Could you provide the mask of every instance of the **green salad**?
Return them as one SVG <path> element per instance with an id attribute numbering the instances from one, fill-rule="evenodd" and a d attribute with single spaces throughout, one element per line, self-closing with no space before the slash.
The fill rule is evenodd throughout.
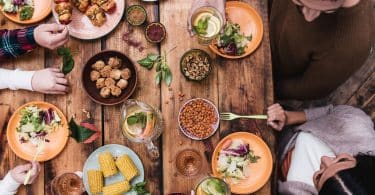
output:
<path id="1" fill-rule="evenodd" d="M 244 54 L 248 44 L 252 39 L 251 35 L 247 36 L 243 34 L 240 30 L 240 25 L 231 23 L 230 24 L 229 20 L 225 26 L 224 30 L 218 37 L 216 45 L 220 51 L 222 53 L 230 55 L 240 55 Z"/>
<path id="2" fill-rule="evenodd" d="M 38 139 L 46 137 L 49 133 L 54 132 L 57 128 L 61 126 L 61 118 L 56 111 L 51 108 L 44 110 L 35 106 L 27 106 L 20 111 L 20 121 L 16 129 L 20 143 L 26 143 L 30 141 L 33 145 L 37 145 Z"/>
<path id="3" fill-rule="evenodd" d="M 19 13 L 19 19 L 22 21 L 31 19 L 34 13 L 34 5 L 33 0 L 0 0 L 0 4 L 4 7 L 1 9 L 5 12 L 14 14 Z"/>

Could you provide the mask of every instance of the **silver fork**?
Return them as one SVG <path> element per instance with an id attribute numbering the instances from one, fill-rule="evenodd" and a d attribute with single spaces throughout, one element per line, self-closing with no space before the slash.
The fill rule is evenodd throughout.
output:
<path id="1" fill-rule="evenodd" d="M 240 118 L 255 119 L 259 119 L 266 120 L 268 118 L 267 115 L 238 115 L 233 113 L 227 112 L 223 113 L 220 113 L 220 119 L 223 120 L 234 120 Z"/>

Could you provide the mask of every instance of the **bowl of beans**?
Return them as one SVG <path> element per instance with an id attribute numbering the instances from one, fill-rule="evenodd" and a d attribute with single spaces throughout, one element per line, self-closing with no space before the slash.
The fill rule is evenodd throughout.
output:
<path id="1" fill-rule="evenodd" d="M 179 128 L 183 134 L 190 138 L 194 140 L 203 140 L 208 138 L 212 136 L 217 130 L 219 126 L 219 113 L 215 105 L 211 102 L 205 99 L 201 98 L 196 98 L 187 101 L 181 108 L 179 112 L 178 119 Z"/>

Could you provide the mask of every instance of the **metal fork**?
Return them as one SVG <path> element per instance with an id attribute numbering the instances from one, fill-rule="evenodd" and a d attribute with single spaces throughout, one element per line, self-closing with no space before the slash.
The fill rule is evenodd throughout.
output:
<path id="1" fill-rule="evenodd" d="M 44 150 L 45 139 L 43 138 L 39 138 L 37 143 L 37 147 L 36 152 L 32 160 L 32 162 L 36 161 L 37 156 Z M 25 177 L 24 184 L 25 185 L 27 185 L 31 176 L 31 173 L 32 169 L 30 169 L 27 173 Z"/>
<path id="2" fill-rule="evenodd" d="M 239 115 L 232 113 L 227 112 L 225 113 L 220 113 L 220 119 L 223 120 L 234 120 L 240 118 L 255 119 L 259 119 L 266 120 L 268 118 L 267 115 Z"/>

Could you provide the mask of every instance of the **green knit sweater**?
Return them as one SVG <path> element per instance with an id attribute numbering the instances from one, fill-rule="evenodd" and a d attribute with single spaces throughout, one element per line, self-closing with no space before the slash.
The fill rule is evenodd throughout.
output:
<path id="1" fill-rule="evenodd" d="M 355 6 L 350 8 L 341 8 L 334 13 L 328 14 L 322 13 L 317 19 L 312 22 L 307 22 L 304 18 L 299 7 L 294 4 L 291 0 L 274 0 L 271 11 L 270 28 L 271 43 L 275 81 L 276 96 L 280 99 L 297 99 L 301 100 L 316 99 L 322 98 L 328 95 L 351 76 L 365 61 L 369 54 L 371 47 L 375 40 L 375 15 L 373 5 L 370 0 L 363 0 Z"/>

